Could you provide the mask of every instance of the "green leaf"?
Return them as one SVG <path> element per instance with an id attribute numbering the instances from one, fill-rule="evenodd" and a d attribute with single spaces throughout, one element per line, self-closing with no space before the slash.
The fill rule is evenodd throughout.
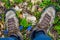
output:
<path id="1" fill-rule="evenodd" d="M 60 30 L 56 31 L 59 33 L 57 34 L 60 34 Z"/>
<path id="2" fill-rule="evenodd" d="M 41 14 L 40 12 L 35 12 L 34 16 L 38 19 L 37 20 L 40 18 Z"/>
<path id="3" fill-rule="evenodd" d="M 54 23 L 52 24 L 56 24 L 58 22 L 59 18 L 57 15 L 54 20 Z"/>
<path id="4" fill-rule="evenodd" d="M 50 0 L 42 0 L 45 2 L 50 2 Z"/>
<path id="5" fill-rule="evenodd" d="M 60 30 L 60 25 L 57 25 L 53 28 L 56 30 Z"/>
<path id="6" fill-rule="evenodd" d="M 8 0 L 1 0 L 2 2 L 6 2 Z"/>
<path id="7" fill-rule="evenodd" d="M 30 8 L 34 5 L 30 2 L 29 1 L 28 5 Z"/>
<path id="8" fill-rule="evenodd" d="M 54 28 L 57 32 L 59 35 L 60 33 L 60 25 L 56 25 Z"/>
<path id="9" fill-rule="evenodd" d="M 60 40 L 60 38 L 56 39 L 59 40 Z"/>
<path id="10" fill-rule="evenodd" d="M 22 19 L 21 23 L 19 23 L 25 27 L 27 27 L 28 23 L 27 23 L 26 19 Z"/>
<path id="11" fill-rule="evenodd" d="M 14 0 L 14 3 L 19 3 L 23 2 L 23 0 Z"/>
<path id="12" fill-rule="evenodd" d="M 3 0 L 1 1 L 5 3 L 5 6 L 7 9 L 11 7 L 10 2 L 9 0 L 4 0 L 6 1 Z"/>

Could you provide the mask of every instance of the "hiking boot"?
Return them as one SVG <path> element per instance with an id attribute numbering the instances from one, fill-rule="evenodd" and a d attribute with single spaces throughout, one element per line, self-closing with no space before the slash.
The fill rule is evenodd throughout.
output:
<path id="1" fill-rule="evenodd" d="M 19 30 L 19 26 L 18 19 L 17 19 L 15 11 L 13 9 L 9 9 L 6 13 L 6 18 L 5 18 L 7 29 L 9 32 L 8 31 L 8 36 L 13 37 L 11 36 L 17 37 L 18 40 L 23 40 L 22 37 L 22 36 Z"/>
<path id="2" fill-rule="evenodd" d="M 38 24 L 36 26 L 33 30 L 31 34 L 31 39 L 34 38 L 37 31 L 41 32 L 46 35 L 48 34 L 46 34 L 52 26 L 53 21 L 54 23 L 55 14 L 55 10 L 53 6 L 49 6 L 51 7 L 46 8 L 43 12 L 40 19 L 39 20 Z M 44 38 L 44 40 L 45 40 L 45 39 Z M 47 39 L 46 38 L 46 40 L 47 40 Z"/>
<path id="3" fill-rule="evenodd" d="M 46 32 L 48 32 L 51 27 L 53 22 L 54 22 L 55 14 L 55 10 L 53 6 L 49 6 L 51 7 L 46 8 L 43 12 L 40 19 L 39 18 L 39 23 L 37 25 L 38 28 L 44 30 Z"/>

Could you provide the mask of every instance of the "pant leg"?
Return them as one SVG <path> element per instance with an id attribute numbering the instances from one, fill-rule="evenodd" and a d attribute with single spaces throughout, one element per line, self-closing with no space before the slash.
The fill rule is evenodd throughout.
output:
<path id="1" fill-rule="evenodd" d="M 17 39 L 10 37 L 6 37 L 8 38 L 0 38 L 0 40 L 15 40 Z"/>
<path id="2" fill-rule="evenodd" d="M 10 37 L 4 38 L 0 38 L 0 40 L 20 40 L 20 38 L 18 36 L 12 35 Z"/>
<path id="3" fill-rule="evenodd" d="M 50 36 L 49 38 L 48 34 L 47 36 L 43 30 L 35 31 L 37 30 L 33 31 L 32 35 L 31 36 L 31 40 L 52 40 Z"/>

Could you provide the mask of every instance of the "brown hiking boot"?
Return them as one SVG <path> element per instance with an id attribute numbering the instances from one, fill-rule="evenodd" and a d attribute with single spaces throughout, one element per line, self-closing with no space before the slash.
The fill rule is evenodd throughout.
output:
<path id="1" fill-rule="evenodd" d="M 39 28 L 45 31 L 46 32 L 48 32 L 50 27 L 51 27 L 55 17 L 55 9 L 51 6 L 47 8 L 46 8 L 42 14 L 38 24 L 37 23 L 38 28 Z"/>
<path id="2" fill-rule="evenodd" d="M 20 34 L 19 27 L 18 20 L 16 16 L 15 11 L 12 9 L 11 9 L 7 11 L 6 14 L 6 18 L 5 18 L 7 29 L 9 32 L 8 31 L 8 36 L 13 36 L 13 35 L 17 37 L 18 40 L 23 40 L 22 37 L 21 32 Z"/>

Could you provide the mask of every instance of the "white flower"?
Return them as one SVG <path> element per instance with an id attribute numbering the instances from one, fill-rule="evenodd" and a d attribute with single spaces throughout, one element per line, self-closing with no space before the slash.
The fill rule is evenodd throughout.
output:
<path id="1" fill-rule="evenodd" d="M 20 8 L 17 6 L 16 5 L 14 9 L 17 11 L 22 11 L 22 8 Z"/>
<path id="2" fill-rule="evenodd" d="M 32 22 L 32 25 L 35 25 L 36 23 L 36 17 L 27 13 L 24 13 L 23 16 L 24 19 L 25 17 L 28 22 Z"/>

